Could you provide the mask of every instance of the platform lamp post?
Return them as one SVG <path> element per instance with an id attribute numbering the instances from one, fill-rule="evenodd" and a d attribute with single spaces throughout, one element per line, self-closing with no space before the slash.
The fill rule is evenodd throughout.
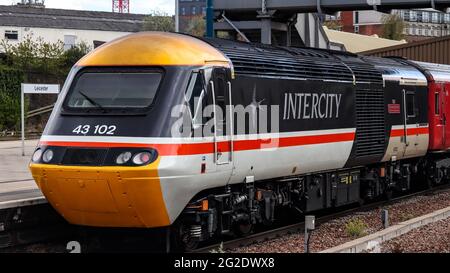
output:
<path id="1" fill-rule="evenodd" d="M 206 15 L 206 37 L 210 38 L 214 38 L 214 0 L 207 0 Z"/>

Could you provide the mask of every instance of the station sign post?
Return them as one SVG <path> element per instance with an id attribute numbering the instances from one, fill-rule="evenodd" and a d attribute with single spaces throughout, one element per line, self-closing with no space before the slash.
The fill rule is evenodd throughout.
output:
<path id="1" fill-rule="evenodd" d="M 21 86 L 21 129 L 22 151 L 22 156 L 25 156 L 25 105 L 24 94 L 59 94 L 60 90 L 60 85 L 56 84 L 28 84 L 22 83 Z"/>

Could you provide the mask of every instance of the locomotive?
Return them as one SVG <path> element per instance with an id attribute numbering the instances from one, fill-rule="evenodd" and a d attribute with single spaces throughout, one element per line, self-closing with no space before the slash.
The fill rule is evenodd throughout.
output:
<path id="1" fill-rule="evenodd" d="M 450 113 L 450 66 L 416 62 L 400 58 L 378 58 L 318 49 L 273 46 L 218 39 L 200 38 L 174 33 L 144 32 L 123 37 L 101 46 L 80 60 L 71 70 L 31 161 L 30 168 L 36 182 L 52 206 L 71 224 L 95 227 L 134 228 L 167 228 L 177 246 L 186 249 L 194 249 L 199 242 L 227 234 L 242 236 L 250 233 L 256 225 L 271 225 L 279 212 L 293 210 L 303 213 L 368 201 L 419 187 L 445 183 L 450 179 L 448 152 L 450 145 L 450 125 L 446 122 Z"/>

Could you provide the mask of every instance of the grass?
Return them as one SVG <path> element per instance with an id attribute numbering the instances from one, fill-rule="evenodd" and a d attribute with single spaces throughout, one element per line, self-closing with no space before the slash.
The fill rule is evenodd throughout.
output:
<path id="1" fill-rule="evenodd" d="M 221 242 L 220 246 L 216 249 L 211 250 L 210 253 L 226 253 L 224 250 L 223 242 Z"/>
<path id="2" fill-rule="evenodd" d="M 401 215 L 400 215 L 399 219 L 401 223 L 402 222 L 407 221 L 414 218 L 414 215 L 410 213 L 406 213 Z"/>
<path id="3" fill-rule="evenodd" d="M 367 234 L 366 230 L 368 227 L 366 223 L 362 220 L 360 219 L 352 219 L 346 223 L 345 228 L 346 233 L 351 237 L 359 238 Z"/>

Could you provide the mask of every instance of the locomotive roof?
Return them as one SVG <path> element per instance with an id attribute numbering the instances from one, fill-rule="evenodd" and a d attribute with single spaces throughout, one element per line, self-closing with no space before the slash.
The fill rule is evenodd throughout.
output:
<path id="1" fill-rule="evenodd" d="M 285 47 L 235 41 L 221 39 L 201 38 L 202 39 L 223 52 L 231 61 L 235 70 L 236 75 L 275 77 L 278 78 L 299 78 L 311 80 L 319 80 L 382 83 L 382 76 L 373 66 L 361 60 L 357 55 L 350 53 L 327 50 L 309 48 Z"/>
<path id="2" fill-rule="evenodd" d="M 444 82 L 450 82 L 450 65 L 438 64 L 429 63 L 423 62 L 414 61 L 412 62 L 416 64 L 419 66 L 431 75 L 435 81 Z"/>
<path id="3" fill-rule="evenodd" d="M 406 84 L 421 85 L 427 85 L 427 79 L 425 75 L 416 68 L 403 60 L 399 58 L 386 58 L 367 56 L 362 57 L 362 59 L 374 65 L 382 74 L 384 79 L 388 81 L 395 81 L 402 82 Z"/>
<path id="4" fill-rule="evenodd" d="M 127 66 L 178 65 L 200 65 L 213 64 L 230 67 L 230 62 L 221 52 L 210 45 L 196 38 L 186 35 L 164 32 L 142 32 L 122 37 L 103 45 L 82 58 L 77 64 L 79 66 Z"/>

